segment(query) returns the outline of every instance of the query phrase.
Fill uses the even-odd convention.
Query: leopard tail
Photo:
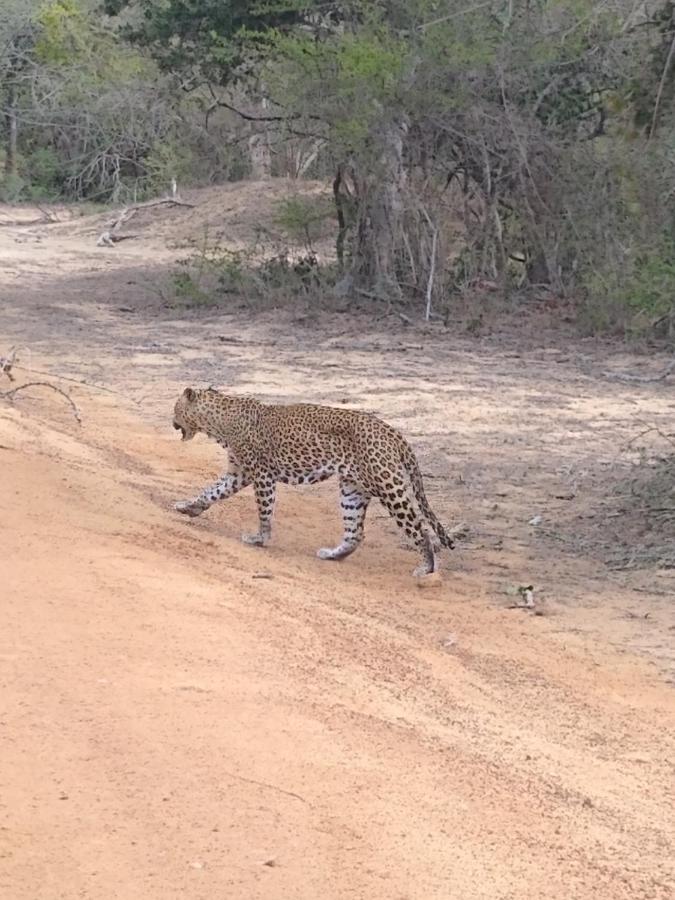
[[[423,484],[421,473],[414,457],[412,462],[408,459],[404,460],[404,465],[411,483],[412,489],[416,500],[423,514],[431,526],[438,538],[442,546],[448,549],[453,549],[455,545],[453,540],[440,522],[430,505],[426,496]]]

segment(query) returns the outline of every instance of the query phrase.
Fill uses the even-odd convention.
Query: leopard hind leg
[[[340,500],[344,529],[343,540],[334,548],[322,548],[317,551],[317,556],[324,560],[340,560],[345,558],[355,551],[363,540],[366,513],[371,497],[364,489],[348,478],[340,476]]]
[[[397,476],[393,476],[386,486],[379,495],[379,498],[397,524],[405,533],[408,539],[412,541],[422,557],[420,565],[414,570],[413,575],[418,578],[435,573],[438,569],[437,548],[437,543],[433,538],[429,528],[418,510],[405,481]]]

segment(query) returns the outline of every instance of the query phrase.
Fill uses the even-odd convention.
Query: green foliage
[[[588,318],[635,331],[671,311],[675,162],[673,155],[675,72],[672,55],[673,3],[660,0],[646,14],[620,3],[591,0],[546,0],[468,4],[447,0],[102,0],[110,19],[100,16],[96,0],[7,0],[0,27],[0,101],[16,112],[20,138],[13,154],[4,117],[0,119],[13,176],[1,182],[5,197],[65,196],[116,199],[164,191],[174,176],[182,184],[242,177],[250,170],[254,137],[261,170],[267,170],[266,147],[273,174],[307,173],[336,180],[340,216],[339,255],[347,281],[368,293],[385,291],[419,300],[430,283],[439,302],[450,283],[459,291],[484,280],[505,291],[542,283],[565,296],[584,296]],[[194,304],[231,291],[289,290],[316,276],[312,247],[334,217],[323,201],[296,197],[278,204],[274,223],[290,241],[305,244],[306,260],[301,265],[278,247],[265,264],[202,248],[176,275],[175,292]]]
[[[331,140],[337,153],[365,149],[372,131],[393,106],[401,103],[406,72],[412,64],[410,49],[406,41],[391,34],[378,23],[355,33],[341,30],[320,43],[305,33],[277,34],[270,43],[274,61],[267,74],[271,93],[276,95],[281,91],[294,108],[311,108],[315,117],[326,123],[330,130]]]
[[[306,12],[315,4],[294,1],[252,3],[247,0],[181,0],[160,3],[154,0],[104,0],[103,7],[108,14],[114,16],[125,10],[134,13],[122,32],[129,41],[148,48],[163,69],[170,71],[187,71],[198,80],[205,79],[215,84],[223,84],[232,80],[250,59],[252,53],[263,50],[268,36],[275,28],[286,29],[303,20]]]
[[[22,168],[29,186],[30,199],[40,199],[57,197],[62,186],[62,174],[61,161],[57,152],[53,147],[38,147],[32,152],[26,155],[23,161]]]
[[[587,282],[588,293],[582,311],[582,321],[590,331],[620,330],[628,337],[648,335],[658,333],[672,337],[675,324],[675,241],[669,237],[664,237],[659,245],[645,248],[635,259],[625,259],[623,270],[592,273]]]
[[[296,242],[303,242],[310,252],[314,242],[322,236],[327,221],[335,217],[334,208],[325,197],[310,197],[297,195],[277,201],[273,222],[278,227],[292,240]]]
[[[39,35],[36,41],[34,50],[36,60],[51,65],[69,65],[88,56],[89,48],[88,39],[91,35],[91,27],[82,5],[75,0],[45,0],[38,10],[35,19],[39,29]]]
[[[177,262],[179,267],[171,276],[171,291],[176,305],[200,306],[217,304],[227,294],[238,293],[244,283],[245,254],[222,247],[219,242],[212,242],[209,236],[208,228],[204,230],[193,253]]]
[[[265,304],[286,302],[317,287],[321,282],[322,275],[317,258],[311,250],[299,255],[279,246],[260,244],[244,250],[233,250],[222,245],[219,240],[212,241],[206,228],[189,255],[178,261],[178,267],[170,276],[170,304],[174,306],[204,307],[232,303],[240,304],[243,296],[247,303]]]
[[[19,175],[11,173],[5,173],[0,179],[0,201],[7,203],[16,203],[25,198],[26,180]]]
[[[151,194],[161,193],[166,191],[175,177],[178,184],[188,185],[194,182],[195,162],[193,149],[184,141],[172,135],[165,140],[158,140],[150,149],[144,161],[144,167],[147,173],[147,191]]]

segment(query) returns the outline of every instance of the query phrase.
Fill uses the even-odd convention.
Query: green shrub
[[[156,142],[144,161],[144,166],[148,174],[148,193],[152,195],[162,194],[169,190],[174,177],[179,187],[192,184],[194,180],[195,160],[191,148],[177,141],[167,140]]]
[[[28,190],[31,200],[48,199],[56,197],[60,193],[62,165],[55,150],[49,147],[39,147],[25,157],[23,169],[29,185]]]
[[[0,201],[12,204],[21,201],[25,196],[26,182],[24,178],[17,174],[7,173],[0,178]]]
[[[596,332],[607,330],[621,331],[628,337],[640,337],[656,332],[663,336],[672,337],[675,323],[675,243],[670,239],[664,239],[658,246],[647,248],[627,259],[624,267],[612,271],[595,273],[587,280],[587,295],[582,311],[582,322],[589,331]]]
[[[287,237],[296,242],[304,244],[308,251],[312,253],[313,243],[323,235],[327,221],[334,219],[334,208],[330,200],[323,196],[298,196],[283,198],[276,203],[273,222]]]

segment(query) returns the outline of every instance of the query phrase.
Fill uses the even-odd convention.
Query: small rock
[[[536,526],[540,525],[544,518],[540,515],[536,515],[531,519],[529,520],[528,524],[532,526]]]

